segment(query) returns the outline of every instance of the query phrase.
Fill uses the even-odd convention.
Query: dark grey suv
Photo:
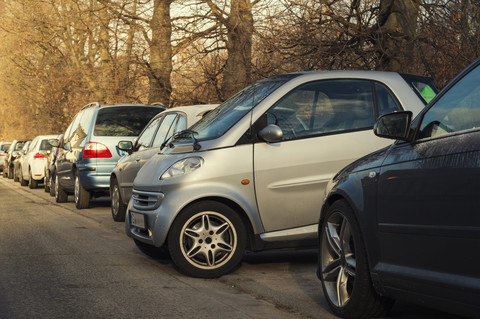
[[[134,140],[153,117],[165,109],[163,106],[132,104],[100,105],[96,102],[85,106],[76,115],[64,133],[64,139],[60,144],[56,162],[55,187],[55,197],[57,202],[66,202],[69,194],[74,194],[75,204],[78,209],[87,208],[92,196],[101,196],[109,194],[109,186],[110,174],[118,160],[124,155],[124,151],[119,150],[117,145],[120,140]]]

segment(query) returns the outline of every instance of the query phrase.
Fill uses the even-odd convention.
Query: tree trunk
[[[231,11],[226,24],[228,35],[228,40],[226,44],[228,55],[223,75],[222,94],[223,100],[228,98],[249,84],[251,80],[252,37],[253,33],[253,24],[252,5],[250,0],[231,0]]]
[[[170,104],[170,97],[172,89],[171,84],[172,60],[171,33],[170,0],[154,0],[154,7],[153,16],[150,23],[152,34],[150,45],[149,81],[150,82],[149,103],[160,102],[167,106]]]
[[[419,12],[419,0],[380,0],[380,14],[378,19],[380,31],[380,38],[378,44],[378,51],[380,58],[380,64],[378,69],[392,71],[407,71],[405,68],[412,64],[409,62],[413,59],[414,47],[416,36],[416,32],[417,20]]]

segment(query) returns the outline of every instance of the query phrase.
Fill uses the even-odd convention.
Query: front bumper
[[[161,247],[165,242],[171,220],[168,220],[167,214],[162,213],[162,203],[165,197],[163,193],[159,192],[152,192],[138,191],[134,189],[131,198],[127,207],[127,213],[125,221],[125,231],[128,236],[154,246]],[[132,225],[131,213],[141,214],[145,216],[146,229],[142,229]]]

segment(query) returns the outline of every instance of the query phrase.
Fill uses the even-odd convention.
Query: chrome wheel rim
[[[238,238],[236,230],[231,221],[221,214],[214,212],[201,212],[191,217],[184,225],[180,234],[180,245],[183,256],[193,265],[198,268],[207,269],[214,269],[225,265],[232,257],[236,250],[238,242]]]
[[[119,190],[117,185],[115,185],[113,186],[112,197],[112,206],[113,214],[116,216],[118,213],[120,203],[119,202]]]
[[[346,305],[350,299],[353,290],[356,273],[355,243],[351,230],[351,226],[346,217],[341,212],[335,212],[329,216],[322,234],[321,252],[321,272],[322,280],[328,299],[337,307],[342,307]]]

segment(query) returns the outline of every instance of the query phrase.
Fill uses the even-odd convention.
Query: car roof
[[[81,110],[91,107],[95,107],[102,108],[131,106],[142,107],[149,107],[162,109],[166,109],[166,107],[162,105],[155,104],[151,105],[143,104],[127,103],[111,104],[101,104],[98,102],[92,102],[82,107]]]
[[[156,115],[155,118],[163,115],[167,113],[180,112],[184,113],[186,115],[188,123],[187,126],[188,128],[192,123],[189,122],[191,121],[195,122],[201,118],[207,113],[217,107],[220,104],[198,104],[200,105],[195,105],[181,106],[170,108]]]

